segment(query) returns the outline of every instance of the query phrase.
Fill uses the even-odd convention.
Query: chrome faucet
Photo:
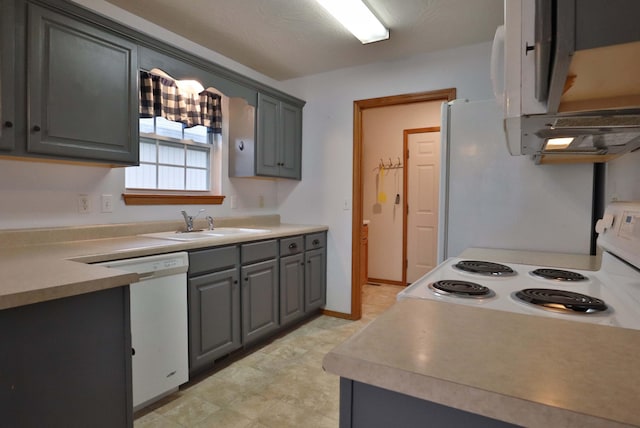
[[[209,230],[214,230],[214,220],[212,216],[206,216],[206,220],[208,221],[209,226]]]
[[[186,211],[182,209],[181,213],[183,216],[185,221],[186,227],[186,231],[191,233],[194,229],[193,228],[193,222],[197,216],[201,213],[205,211],[204,209],[200,209],[196,215],[192,216],[188,215]],[[211,221],[210,224],[211,226]]]

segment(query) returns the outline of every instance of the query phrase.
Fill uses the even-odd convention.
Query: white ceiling
[[[503,23],[503,0],[366,0],[374,12],[390,30],[391,38],[386,41],[363,45],[313,0],[106,0],[111,3],[277,80],[284,80],[357,65],[406,57],[427,52],[491,40],[497,26]]]

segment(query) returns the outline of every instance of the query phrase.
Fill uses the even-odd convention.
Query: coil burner
[[[429,284],[428,286],[436,293],[440,295],[459,297],[480,299],[494,296],[493,291],[487,287],[473,282],[458,280],[441,280]]]
[[[567,282],[586,281],[588,278],[583,275],[579,273],[565,270],[549,268],[539,268],[541,269],[536,269],[530,272],[530,274],[536,277],[563,282]]]
[[[533,289],[524,289],[513,293],[512,296],[516,299],[549,310],[566,313],[571,313],[588,314],[599,313],[607,310],[607,306],[603,300],[586,295],[565,290],[543,289],[531,288]]]
[[[474,260],[463,260],[453,265],[454,268],[465,272],[489,276],[512,276],[517,274],[514,270],[507,266],[498,263]]]

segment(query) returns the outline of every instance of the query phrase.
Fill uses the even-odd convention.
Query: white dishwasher
[[[188,254],[184,252],[174,253],[101,263],[99,265],[139,274],[141,278],[139,282],[130,285],[131,330],[132,338],[132,363],[133,407],[137,410],[177,389],[179,385],[188,381],[188,343],[187,284]]]

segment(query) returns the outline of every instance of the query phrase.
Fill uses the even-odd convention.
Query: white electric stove
[[[599,271],[589,271],[513,263],[505,263],[488,260],[473,260],[458,258],[450,258],[398,294],[398,299],[413,298],[433,300],[525,314],[607,325],[640,330],[640,202],[628,203],[614,203],[608,206],[603,217],[596,227],[599,234],[598,245],[603,249],[602,262]]]

